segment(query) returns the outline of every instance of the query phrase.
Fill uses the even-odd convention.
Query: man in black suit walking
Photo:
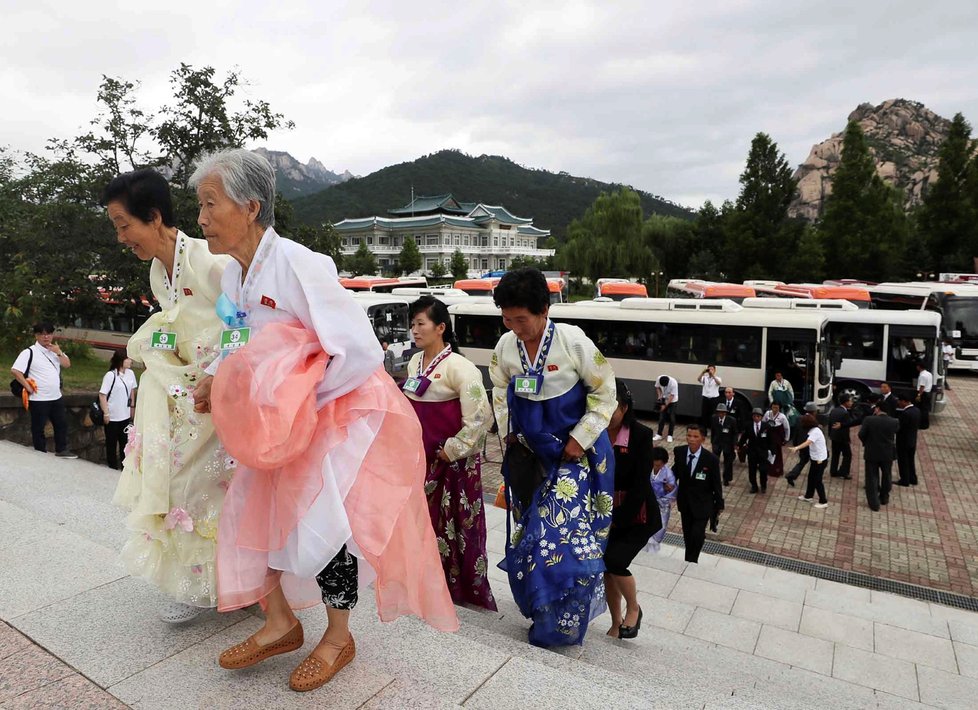
[[[732,480],[736,446],[738,433],[738,423],[734,416],[727,413],[726,405],[721,402],[716,408],[716,413],[711,420],[710,440],[713,454],[723,459],[723,485],[729,485]]]
[[[887,505],[892,483],[892,464],[896,454],[896,438],[900,425],[896,419],[887,415],[880,405],[880,398],[874,396],[870,401],[872,409],[871,414],[864,419],[859,431],[858,435],[863,444],[865,475],[865,488],[868,505],[874,511],[878,511],[881,505]]]
[[[677,484],[677,507],[680,513],[685,544],[685,561],[697,563],[705,540],[706,525],[710,522],[714,530],[724,505],[718,458],[702,446],[704,439],[702,428],[697,424],[690,424],[687,428],[687,446],[676,447],[673,469]]]
[[[750,493],[754,494],[758,493],[758,473],[760,478],[760,493],[766,493],[767,483],[768,455],[770,451],[770,438],[768,434],[770,423],[762,421],[764,411],[759,408],[754,408],[752,414],[752,420],[741,433],[738,445],[740,449],[746,448],[750,487]]]
[[[839,404],[830,411],[828,419],[828,434],[832,444],[830,471],[830,476],[850,479],[851,461],[852,456],[851,445],[850,429],[856,422],[851,411],[852,407],[852,400],[851,396],[844,394],[839,397]]]
[[[896,417],[897,401],[897,397],[892,391],[891,385],[887,382],[880,383],[880,395],[879,408],[889,416]]]
[[[915,461],[917,442],[917,433],[920,427],[921,417],[920,410],[912,404],[911,395],[902,393],[897,396],[898,400],[897,419],[899,423],[899,429],[896,436],[896,452],[899,475],[898,485],[903,486],[917,485],[918,481],[916,471]]]

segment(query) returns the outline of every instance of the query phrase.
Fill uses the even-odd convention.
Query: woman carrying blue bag
[[[606,359],[579,327],[551,322],[549,318],[549,291],[543,273],[529,267],[508,272],[495,288],[494,297],[509,331],[499,340],[490,363],[494,409],[500,432],[508,433],[503,473],[510,512],[505,560],[499,566],[507,572],[514,597],[522,613],[532,620],[529,641],[538,646],[581,644],[591,619],[604,610],[603,559],[612,518],[614,483],[614,453],[606,431],[611,416],[617,406],[614,374]]]

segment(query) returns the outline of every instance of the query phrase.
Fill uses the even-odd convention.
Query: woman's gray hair
[[[266,158],[247,150],[238,148],[226,150],[206,155],[197,161],[194,172],[190,179],[191,187],[196,188],[205,177],[214,174],[220,178],[225,192],[230,199],[239,205],[244,206],[251,200],[259,202],[259,210],[256,220],[259,225],[266,228],[274,226],[275,180],[274,170]]]

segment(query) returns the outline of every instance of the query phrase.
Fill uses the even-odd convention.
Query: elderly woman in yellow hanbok
[[[168,623],[182,623],[217,605],[215,558],[218,520],[234,464],[221,447],[208,414],[195,413],[191,394],[206,367],[217,355],[222,325],[215,312],[215,303],[221,292],[220,279],[230,258],[211,255],[204,240],[190,238],[175,226],[171,197],[166,179],[149,168],[117,176],[104,190],[102,199],[119,239],[139,259],[150,262],[150,287],[160,307],[130,339],[127,352],[135,363],[146,368],[140,380],[133,427],[129,433],[123,470],[113,501],[130,511],[126,521],[131,534],[121,553],[128,573],[151,582],[171,599],[160,615]]]

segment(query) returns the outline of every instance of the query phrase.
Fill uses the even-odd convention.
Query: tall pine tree
[[[766,134],[762,132],[756,135],[752,142],[745,169],[740,177],[741,191],[735,206],[728,219],[721,268],[727,279],[739,281],[746,278],[771,277],[778,275],[783,268],[784,260],[796,246],[801,230],[788,216],[788,209],[797,187],[785,155],[779,151],[777,144]]]
[[[975,190],[971,185],[973,142],[971,138],[971,127],[960,113],[954,115],[948,135],[939,152],[938,181],[929,187],[918,215],[918,225],[923,239],[933,260],[932,266],[935,271],[970,271],[974,268],[973,257],[978,256],[975,251],[978,234],[976,203],[974,197]]]
[[[826,274],[835,277],[852,277],[880,281],[898,276],[900,260],[906,245],[908,226],[898,191],[883,182],[877,173],[875,161],[859,124],[851,120],[845,130],[840,162],[832,180],[832,192],[826,200],[823,216],[818,228],[824,255]]]

